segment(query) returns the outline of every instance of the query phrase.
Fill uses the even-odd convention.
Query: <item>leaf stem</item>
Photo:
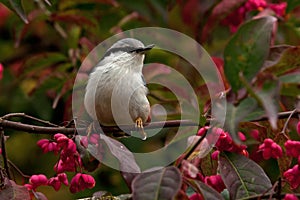
[[[242,72],[239,72],[239,78],[242,83],[245,87],[248,92],[252,97],[256,99],[256,100],[260,106],[263,106],[263,103],[259,97],[254,91],[251,86],[248,82],[244,76]]]

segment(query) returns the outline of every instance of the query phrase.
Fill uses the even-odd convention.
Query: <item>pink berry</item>
[[[68,139],[67,136],[63,135],[65,134],[58,133],[54,135],[54,138],[56,141],[60,139],[61,137],[61,141],[63,139]]]
[[[46,176],[42,174],[38,174],[40,175],[32,175],[29,180],[29,181],[33,188],[34,189],[39,186],[43,185],[47,185],[48,180]]]
[[[217,150],[215,151],[211,154],[211,158],[214,160],[218,160],[218,158],[220,153],[221,152]]]
[[[282,156],[282,148],[271,139],[269,138],[268,138],[264,140],[263,145],[262,143],[259,147],[259,150],[262,151],[264,160],[265,159],[266,160],[273,158],[277,159]]]
[[[48,184],[50,186],[51,186],[56,190],[54,191],[58,191],[59,190],[61,186],[61,182],[59,181],[58,177],[53,177],[49,179]]]
[[[202,194],[196,193],[195,193],[189,197],[189,200],[204,200],[202,196],[200,195]]]
[[[250,133],[250,134],[254,139],[259,140],[259,131],[257,129],[253,129]]]
[[[284,200],[299,200],[298,197],[293,194],[286,194],[284,198]]]
[[[205,127],[200,128],[197,134],[199,136],[203,136],[205,133],[209,128],[208,126],[203,126]]]
[[[99,138],[100,140],[100,135],[98,134],[92,134],[89,139],[91,144],[98,144]]]
[[[214,188],[216,191],[221,192],[226,188],[222,179],[220,175],[214,175],[210,176],[205,177],[205,179],[204,180],[206,184]]]
[[[242,132],[238,132],[239,139],[244,142],[245,140],[246,142],[246,137]]]
[[[89,189],[93,188],[95,185],[95,181],[93,177],[89,175],[80,173],[77,173],[72,179],[71,181],[70,188],[69,188],[71,193],[76,193],[80,191],[84,190],[88,188]]]
[[[68,186],[69,185],[68,181],[67,176],[65,173],[61,173],[57,175],[58,178],[60,182],[61,182],[65,185]]]
[[[289,169],[286,171],[285,171],[283,175],[287,180],[290,184],[291,189],[295,189],[299,187],[300,183],[300,170],[299,165],[295,165],[293,168]]]
[[[290,140],[286,141],[284,145],[286,149],[286,154],[289,156],[291,156],[295,158],[299,158],[298,157],[300,154],[300,143],[299,141],[295,141]]]

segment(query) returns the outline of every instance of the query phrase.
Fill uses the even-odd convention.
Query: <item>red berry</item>
[[[50,141],[47,139],[42,139],[38,141],[37,144],[43,151],[45,153],[54,151],[52,152],[57,153],[58,153],[60,149],[57,144],[58,143]]]
[[[298,157],[300,154],[300,143],[299,141],[295,141],[290,140],[286,141],[284,145],[286,149],[286,154],[289,156],[291,156],[295,158],[299,158]]]
[[[299,165],[295,165],[293,168],[289,169],[286,171],[285,171],[283,175],[288,181],[290,183],[291,189],[295,189],[299,187],[300,183],[300,170]]]
[[[282,156],[282,148],[271,139],[269,138],[268,138],[264,140],[264,143],[259,146],[259,150],[262,151],[263,155],[263,158],[267,160],[271,158],[273,158],[277,159]]]
[[[214,160],[218,160],[218,158],[220,153],[221,152],[217,150],[215,151],[211,154],[211,158]]]
[[[90,189],[94,187],[95,185],[95,181],[93,177],[89,175],[80,173],[77,173],[72,179],[71,181],[70,188],[69,188],[71,193],[76,193],[80,191],[85,190],[86,188]]]
[[[299,200],[298,197],[293,194],[286,194],[284,198],[284,200]]]
[[[57,175],[58,178],[60,182],[61,182],[65,185],[68,186],[69,185],[68,181],[67,176],[65,173],[61,173]]]
[[[254,139],[259,140],[259,131],[257,129],[253,129],[250,133],[250,134]]]
[[[68,139],[67,136],[63,135],[65,134],[58,133],[54,135],[54,138],[56,141],[60,139],[61,137],[61,140],[66,139]]]
[[[43,185],[47,185],[48,180],[46,176],[42,174],[38,174],[40,175],[32,175],[29,180],[30,184],[31,184],[33,189],[37,188],[39,186]]]
[[[198,193],[195,193],[189,197],[189,200],[204,200],[202,196]]]
[[[205,127],[200,128],[197,134],[199,136],[203,136],[205,133],[209,128],[208,126],[203,126]]]
[[[59,190],[61,186],[61,182],[59,181],[58,177],[53,177],[49,179],[48,184],[50,186],[51,186],[56,190],[54,191],[58,191]]]
[[[220,175],[211,175],[213,176],[209,176],[205,177],[204,182],[208,185],[214,188],[216,191],[221,192],[226,188],[222,179]]]
[[[245,140],[246,142],[246,137],[242,132],[238,132],[239,139],[244,142]]]

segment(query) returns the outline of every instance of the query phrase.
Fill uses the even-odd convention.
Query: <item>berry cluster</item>
[[[246,151],[247,146],[243,144],[239,145],[235,143],[229,133],[220,128],[213,128],[210,134],[206,135],[207,143],[211,143],[216,140],[215,147],[215,151],[211,153],[212,160],[218,160],[218,155],[223,151],[233,152],[241,154],[245,156],[249,156],[247,150]],[[213,188],[218,192],[222,192],[225,188],[225,185],[221,177],[219,174],[207,176],[203,176],[203,174],[199,172],[198,168],[194,165],[184,160],[182,163],[182,170],[184,175],[190,178],[202,181],[204,183]],[[209,128],[208,125],[204,127],[200,128],[197,134],[198,136],[202,136],[206,133]],[[189,197],[190,200],[201,200],[203,199],[201,195],[196,193]],[[240,132],[238,137],[243,141],[247,140],[244,134]]]
[[[269,3],[265,0],[248,0],[244,5],[240,7],[235,11],[225,18],[222,22],[222,24],[230,27],[231,32],[236,32],[239,26],[245,21],[247,13],[254,11],[262,12],[264,10],[268,9],[272,11],[277,15],[281,17],[285,16],[285,11],[287,6],[287,2],[277,3],[278,4]]]
[[[235,144],[233,140],[229,133],[220,128],[213,128],[211,134],[207,136],[209,141],[211,137],[212,138],[218,138],[218,139],[215,144],[216,151],[215,151],[211,154],[212,158],[212,159],[217,160],[220,152],[225,151],[232,152],[244,155],[244,156],[248,157],[249,154],[247,150],[247,146],[243,144]],[[203,136],[204,134],[209,128],[210,127],[207,126],[200,128],[197,134],[199,136]],[[241,141],[245,141],[246,139],[245,135],[241,132],[239,132],[238,135]]]
[[[263,145],[262,143],[259,147],[259,150],[263,152],[263,158],[266,160],[273,158],[277,159],[281,157],[283,153],[282,152],[282,148],[271,139],[269,138],[268,138],[264,140]]]
[[[297,159],[298,163],[291,168],[284,172],[284,174],[283,174],[286,179],[290,184],[292,189],[295,189],[299,187],[300,185],[300,146],[300,142],[298,141],[287,140],[289,141],[285,142],[286,153],[287,155]],[[298,128],[300,123],[300,121],[298,124]],[[298,133],[300,133],[300,130],[298,130]]]
[[[247,157],[249,156],[246,145],[237,145],[233,140],[229,133],[220,128],[212,128],[211,134],[205,136],[209,142],[216,141],[215,146],[215,151],[212,152],[211,155],[212,160],[218,160],[219,152],[226,151],[231,152],[238,153]],[[287,140],[284,144],[285,150],[285,154],[294,158],[297,159],[297,164],[290,169],[284,172],[283,176],[285,180],[289,182],[291,189],[297,189],[300,185],[300,141]],[[219,174],[205,177],[199,172],[198,168],[190,163],[183,161],[183,167],[182,168],[183,172],[187,177],[199,180],[210,186],[216,190],[216,191],[221,192],[226,188],[221,177]],[[263,143],[258,146],[258,151],[252,153],[261,153],[263,159],[267,160],[272,158],[274,159],[278,159],[282,157],[284,151],[282,147],[270,138],[263,139]],[[251,130],[250,135],[256,140],[260,141],[260,136],[258,130]],[[203,136],[210,127],[205,126],[205,127],[199,129],[197,136]],[[203,198],[200,194],[196,193],[189,197],[190,200],[202,200]],[[297,196],[290,194],[286,194],[284,198],[286,200],[298,200]],[[241,141],[246,141],[246,137],[243,133],[239,132],[238,135]],[[296,129],[300,137],[300,120],[297,125]],[[212,140],[217,137],[219,138],[216,140]]]
[[[284,144],[285,150],[285,154],[294,158],[297,159],[297,164],[283,173],[283,177],[289,182],[291,189],[297,189],[300,185],[300,181],[299,183],[300,177],[300,143],[299,141],[287,140]],[[263,143],[258,148],[261,153],[262,151],[262,155],[265,160],[267,160],[271,158],[278,159],[282,157],[283,156],[283,152],[282,147],[269,138],[266,138]],[[300,135],[300,122],[298,122],[297,125],[296,129],[299,135]],[[253,137],[256,138],[258,137]],[[289,198],[291,197],[286,197]]]
[[[57,174],[55,176],[48,179],[45,175],[41,174],[37,175],[32,175],[29,180],[29,184],[24,184],[29,190],[33,190],[35,191],[37,187],[44,185],[52,186],[57,192],[60,189],[62,184],[69,186],[68,178],[65,172],[74,172],[81,171],[82,166],[82,162],[79,154],[77,150],[75,142],[73,140],[62,134],[59,133],[54,135],[54,139],[55,140],[51,141],[47,139],[42,139],[37,142],[37,145],[42,149],[44,153],[51,152],[55,153],[60,155],[60,159],[58,161],[54,166],[54,170]],[[95,181],[93,177],[89,175],[81,173],[76,173],[72,179],[70,183],[70,189],[69,187],[70,192],[75,193],[87,189],[93,188],[95,185]]]

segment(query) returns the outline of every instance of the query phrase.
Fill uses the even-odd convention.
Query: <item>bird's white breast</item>
[[[98,120],[101,124],[106,125],[124,124],[128,124],[132,123],[135,117],[139,117],[139,115],[149,115],[150,106],[146,95],[148,91],[144,84],[142,77],[143,55],[135,55],[141,57],[136,58],[131,55],[125,54],[124,56],[113,60],[113,62],[107,62],[103,65],[97,66],[95,71],[91,74],[86,88],[86,92],[84,104],[87,111],[94,120]]]

